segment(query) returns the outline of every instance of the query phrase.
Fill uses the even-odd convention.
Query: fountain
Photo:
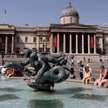
[[[25,54],[29,55],[29,56],[23,63],[19,63],[13,62],[9,64],[4,65],[4,67],[13,68],[17,70],[18,71],[22,71],[24,75],[28,76],[25,80],[27,80],[27,85],[26,83],[23,78],[13,79],[2,79],[1,75],[0,77],[0,106],[3,108],[51,108],[86,108],[84,107],[91,108],[107,108],[108,106],[108,89],[106,88],[97,87],[92,85],[83,85],[82,83],[68,82],[64,81],[66,80],[69,74],[69,70],[65,66],[61,66],[61,62],[64,58],[64,55],[57,56],[57,57],[45,54],[42,54],[37,52],[33,52],[28,54],[28,50]],[[26,66],[29,64],[32,66],[36,67],[33,72],[29,70]],[[54,91],[50,92],[49,91],[52,86],[56,89]],[[41,71],[43,66],[45,70],[46,71]],[[51,63],[54,65],[49,65],[49,63]],[[66,74],[66,77],[62,76]],[[44,67],[45,65],[47,68]],[[41,68],[36,68],[39,67]]]
[[[26,49],[23,51],[24,57],[27,59],[21,63],[13,62],[3,65],[5,66],[2,67],[7,68],[14,69],[16,71],[22,72],[22,73],[27,76],[26,77],[24,80],[26,81],[28,86],[36,90],[43,91],[48,91],[53,89],[55,83],[59,83],[67,79],[69,75],[69,71],[68,67],[65,66],[67,65],[63,65],[63,63],[65,55],[63,54],[61,54],[57,56],[53,56],[49,54],[35,51],[33,51],[29,49]],[[27,66],[28,66],[28,65],[34,68],[35,69],[31,71]]]

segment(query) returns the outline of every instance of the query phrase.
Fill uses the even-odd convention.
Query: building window
[[[17,43],[21,42],[20,41],[20,38],[18,36],[16,39]]]
[[[36,42],[36,37],[33,37],[33,42]]]
[[[29,41],[28,40],[28,37],[25,37],[25,42]]]
[[[70,17],[70,23],[72,23],[72,17]]]
[[[49,42],[49,37],[45,38],[47,39],[47,42]]]
[[[40,37],[40,41],[42,41],[42,37]]]
[[[16,48],[15,51],[16,53],[20,53],[20,48]]]
[[[63,18],[63,24],[65,24],[65,18]]]

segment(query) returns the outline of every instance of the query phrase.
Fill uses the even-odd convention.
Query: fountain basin
[[[55,84],[53,92],[43,92],[35,91],[31,88],[27,86],[26,82],[23,81],[22,78],[16,78],[18,79],[13,78],[15,79],[1,79],[0,82],[0,106],[3,108],[86,108],[84,107],[91,108],[107,108],[108,106],[108,88],[100,88],[90,84],[91,85],[83,85],[82,83],[68,82],[64,82],[56,84]]]

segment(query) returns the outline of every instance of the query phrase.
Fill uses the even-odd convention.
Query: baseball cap
[[[100,69],[104,69],[105,68],[104,64],[101,64],[100,67]]]

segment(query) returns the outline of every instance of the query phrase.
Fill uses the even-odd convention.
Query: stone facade
[[[47,26],[40,26],[32,27],[28,25],[23,26],[17,26],[6,24],[0,24],[0,52],[9,53],[19,53],[25,49],[25,48],[29,48],[34,50],[45,51],[49,52],[52,54],[57,54],[61,52],[65,52],[64,53],[73,55],[74,54],[93,54],[91,55],[98,54],[108,54],[108,27],[101,26],[95,25],[90,25],[80,24],[79,21],[79,15],[75,9],[71,6],[71,3],[69,3],[69,6],[65,8],[62,12],[60,19],[60,24],[51,24]]]

